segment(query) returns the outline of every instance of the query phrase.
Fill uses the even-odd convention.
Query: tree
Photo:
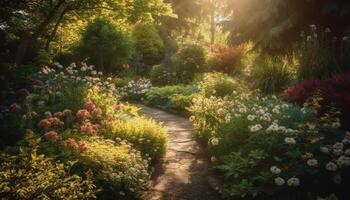
[[[231,43],[240,43],[248,40],[252,40],[265,49],[273,50],[277,52],[291,46],[299,38],[300,32],[311,24],[315,24],[324,28],[329,27],[335,35],[339,35],[343,34],[349,26],[350,14],[350,5],[347,0],[328,1],[312,0],[233,0],[228,2],[227,12],[232,12],[231,18],[224,25],[225,29],[230,31],[230,39]]]
[[[84,17],[87,13],[92,14],[96,14],[102,10],[110,10],[114,12],[116,17],[122,18],[134,22],[144,18],[152,18],[152,16],[160,16],[169,12],[169,7],[160,0],[83,0],[27,0],[5,0],[0,2],[1,12],[1,27],[6,33],[15,35],[20,41],[16,52],[15,61],[16,65],[20,65],[27,54],[28,48],[32,46],[40,39],[46,40],[45,44],[46,48],[49,48],[50,43],[55,37],[58,28],[66,16],[70,16],[75,13],[78,16]]]
[[[135,40],[137,52],[142,56],[143,62],[147,65],[152,65],[159,64],[161,61],[164,55],[164,44],[157,30],[153,25],[147,24],[140,24],[135,27],[133,34]]]
[[[79,45],[76,50],[81,58],[87,58],[102,71],[112,72],[116,70],[121,68],[122,64],[126,63],[130,60],[132,52],[132,48],[130,40],[119,31],[118,31],[109,23],[105,21],[101,20],[97,20],[87,26],[86,30],[83,34],[82,38]]]

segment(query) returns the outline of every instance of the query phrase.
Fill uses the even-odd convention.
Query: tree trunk
[[[65,2],[64,0],[60,0],[58,3],[52,10],[43,22],[40,23],[38,27],[34,32],[33,34],[24,36],[21,40],[21,42],[17,48],[15,59],[15,64],[16,66],[20,66],[22,64],[28,49],[32,43],[36,41],[39,36],[41,36],[47,27],[52,21],[55,17],[57,13],[55,12],[60,9],[60,8]]]
[[[64,16],[68,10],[67,7],[62,11],[62,12],[59,17],[52,32],[51,33],[48,37],[45,45],[45,49],[48,53],[49,50],[50,44],[52,42],[56,35],[58,28],[62,21]]]

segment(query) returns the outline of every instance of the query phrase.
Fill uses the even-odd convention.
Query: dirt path
[[[214,188],[216,188],[218,184],[217,180],[210,174],[210,166],[205,154],[193,136],[193,129],[191,124],[187,119],[156,109],[137,104],[136,106],[141,107],[140,114],[154,118],[156,121],[163,122],[169,133],[168,144],[168,150],[167,155],[163,162],[156,166],[152,177],[151,190],[144,195],[142,199],[145,200],[221,200],[220,196]]]

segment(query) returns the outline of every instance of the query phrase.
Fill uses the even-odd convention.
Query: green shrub
[[[283,63],[283,61],[278,58],[274,59],[262,56],[264,57],[258,57],[255,62],[255,66],[252,69],[252,81],[257,89],[258,87],[262,92],[267,93],[275,93],[283,91],[288,86],[291,81],[291,73],[289,69],[287,64]]]
[[[1,159],[0,174],[0,196],[4,199],[65,199],[86,199],[95,198],[95,194],[97,191],[89,173],[86,173],[86,180],[77,175],[71,175],[70,172],[74,162],[66,164],[57,163],[48,158],[43,155],[38,155],[35,149],[31,151],[21,149],[19,156],[2,155]]]
[[[191,106],[193,97],[195,95],[180,95],[182,94],[178,95],[171,96],[170,100],[171,108],[180,111],[185,111],[186,109],[187,108]]]
[[[214,96],[223,97],[228,95],[232,95],[233,92],[239,88],[237,83],[236,80],[225,74],[219,73],[209,73],[205,74],[203,79],[202,81],[198,83],[199,87],[201,93],[207,97]]]
[[[152,65],[159,64],[162,59],[164,55],[164,45],[163,41],[158,32],[156,28],[152,25],[142,24],[138,24],[140,25],[136,25],[133,34],[134,40],[135,38],[136,48],[138,52],[142,57],[142,61],[146,64],[148,65]]]
[[[152,88],[146,95],[146,102],[152,105],[162,106],[167,108],[171,107],[171,98],[172,96],[181,95],[190,95],[196,92],[197,92],[197,88],[192,86],[188,86],[176,85],[175,86],[157,87]]]
[[[114,199],[118,198],[129,199],[133,199],[139,196],[142,192],[146,190],[149,178],[147,160],[143,160],[139,152],[134,150],[124,141],[117,143],[111,140],[108,140],[97,137],[92,137],[83,141],[88,148],[79,156],[78,164],[80,167],[76,170],[87,169],[91,169],[94,175],[95,183],[103,190],[97,194],[98,198],[105,199]]]
[[[159,64],[161,65],[157,65],[153,66],[150,72],[150,78],[153,85],[158,86],[164,86],[172,83],[173,81],[172,75],[170,71],[164,64]]]
[[[153,162],[158,161],[165,156],[167,143],[167,133],[165,129],[160,125],[154,121],[149,119],[141,118],[134,118],[126,121],[118,120],[113,122],[103,133],[105,137],[115,140],[119,140],[120,139],[128,141],[146,157],[151,159]]]
[[[203,47],[196,45],[190,45],[181,50],[179,54],[179,58],[181,62],[181,67],[180,65],[181,70],[186,71],[187,71],[192,74],[193,74],[196,72],[198,72],[203,71],[205,63],[205,53]]]
[[[100,20],[96,20],[95,22],[91,23],[87,26],[85,31],[80,42],[75,50],[78,55],[81,59],[89,58],[90,62],[97,66],[100,71],[114,72],[121,69],[122,64],[126,63],[130,60],[132,51],[132,46],[130,41],[122,32],[118,31],[108,22]]]

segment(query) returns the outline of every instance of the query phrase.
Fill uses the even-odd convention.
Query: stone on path
[[[163,124],[168,130],[168,149],[167,154],[163,162],[159,163],[155,168],[152,178],[150,191],[145,193],[142,198],[144,200],[220,200],[221,198],[219,194],[214,188],[218,185],[218,181],[211,174],[210,169],[210,165],[205,153],[194,137],[192,125],[187,119],[156,109],[137,104],[137,106],[141,108],[140,113],[143,115],[154,118],[157,122],[163,122]]]

